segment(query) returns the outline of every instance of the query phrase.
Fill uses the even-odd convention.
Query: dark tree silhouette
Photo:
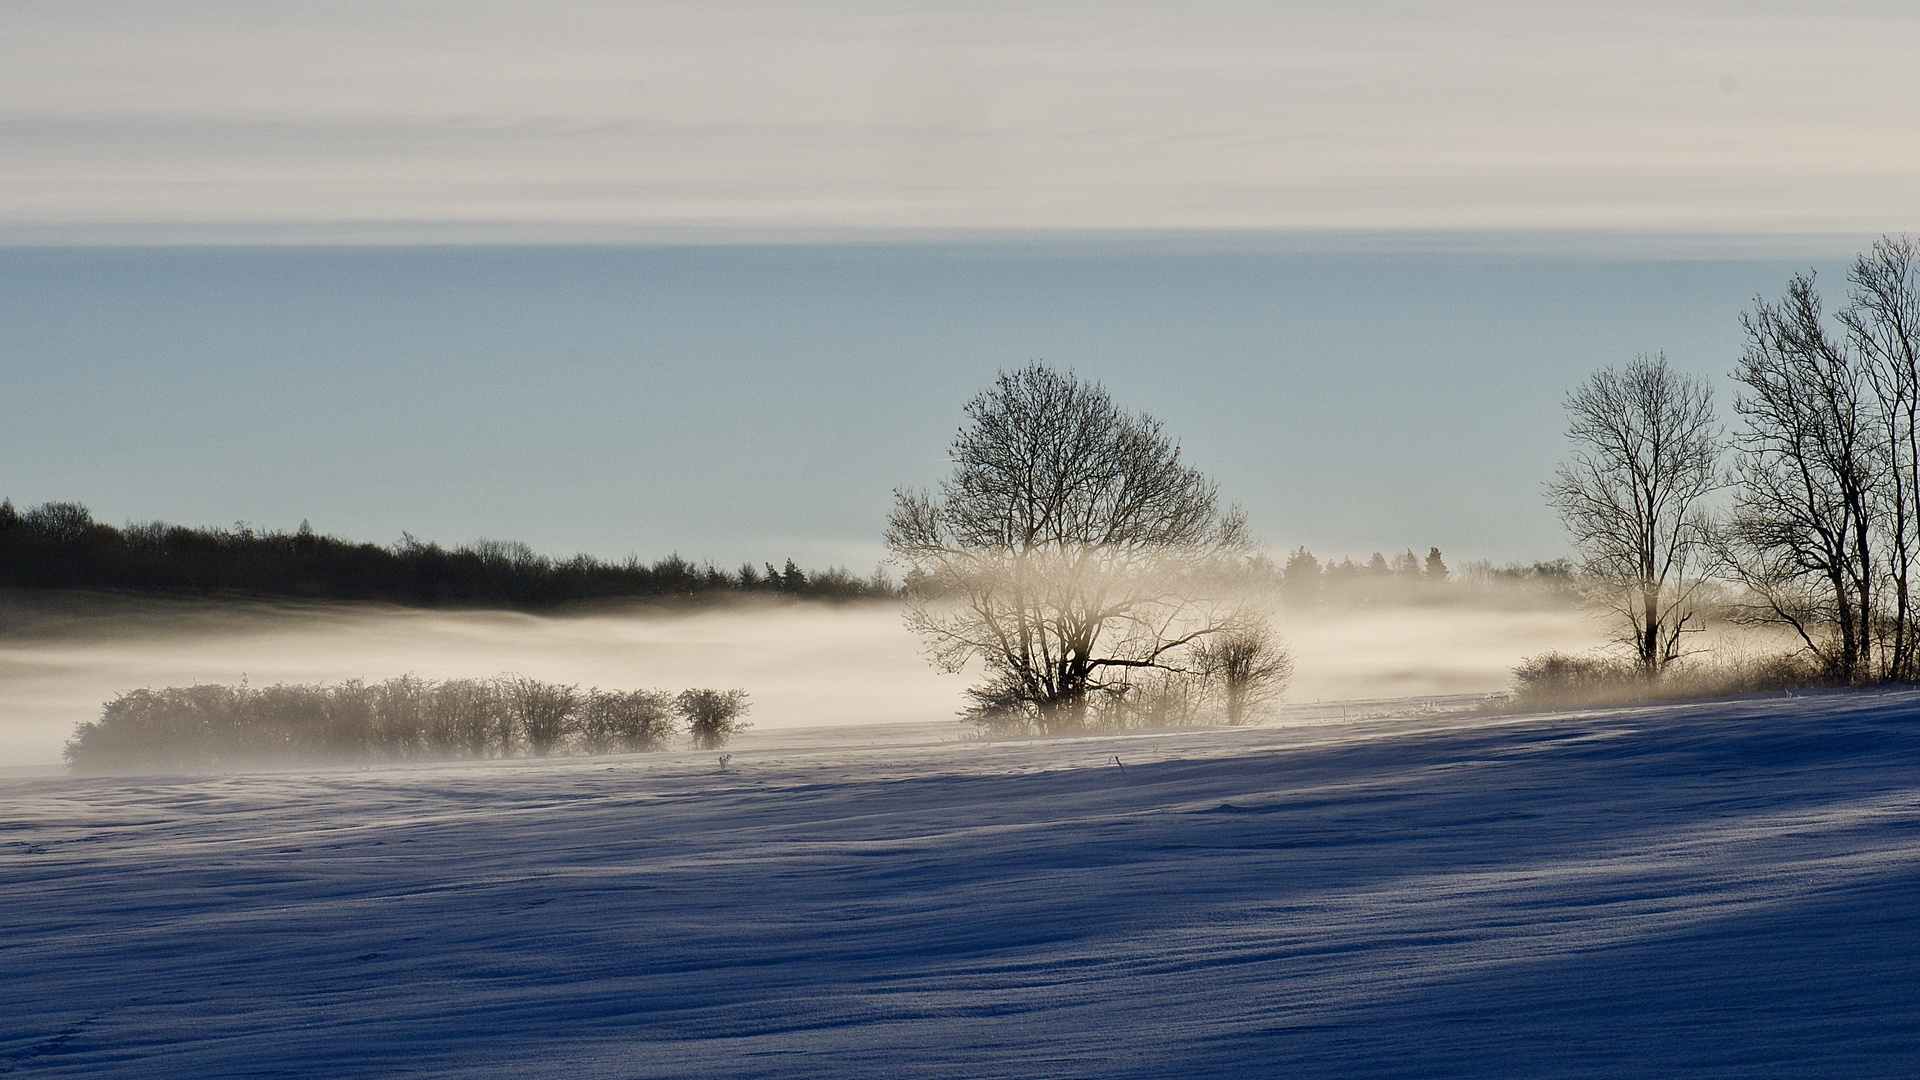
[[[1887,238],[1855,261],[1849,304],[1839,315],[1840,334],[1829,333],[1812,274],[1795,275],[1779,304],[1761,301],[1742,319],[1748,341],[1734,378],[1744,385],[1736,407],[1745,425],[1737,502],[1723,538],[1724,565],[1759,596],[1762,616],[1792,626],[1838,682],[1916,676],[1910,571],[1920,552],[1915,492],[1920,488],[1920,436],[1915,430],[1916,355],[1920,355],[1920,283],[1912,241]]]
[[[378,600],[409,604],[544,607],[584,600],[623,597],[676,598],[712,597],[737,590],[834,599],[898,596],[897,590],[881,575],[863,579],[839,568],[807,573],[789,560],[785,571],[730,573],[713,566],[699,566],[674,554],[647,565],[634,558],[617,564],[582,555],[559,561],[536,553],[520,542],[485,541],[450,549],[407,536],[391,548],[318,534],[305,521],[295,532],[261,531],[241,523],[230,529],[194,529],[154,522],[117,528],[94,521],[88,509],[76,503],[48,503],[19,512],[9,500],[0,500],[0,587],[43,589],[81,588],[214,595],[239,593],[347,600]]]
[[[1602,596],[1627,626],[1625,637],[1646,676],[1655,676],[1680,654],[1682,635],[1696,629],[1697,569],[1710,540],[1703,502],[1721,486],[1719,433],[1705,381],[1672,371],[1663,355],[1651,358],[1642,354],[1620,371],[1610,368],[1597,372],[1567,398],[1568,436],[1575,446],[1573,461],[1563,465],[1548,491],[1583,558],[1583,568],[1602,587]],[[1438,561],[1437,549],[1429,559],[1429,568]]]
[[[1303,546],[1296,548],[1288,557],[1281,573],[1281,592],[1290,608],[1309,609],[1319,604],[1322,599],[1325,581],[1319,560]]]
[[[1865,381],[1854,354],[1827,332],[1812,275],[1795,275],[1778,305],[1761,301],[1741,319],[1749,341],[1734,376],[1744,386],[1735,406],[1746,427],[1740,437],[1739,487],[1722,549],[1726,566],[1758,596],[1765,616],[1791,626],[1840,682],[1858,682],[1870,665],[1874,587],[1870,540],[1873,430],[1864,409]]]
[[[1920,681],[1920,635],[1916,631],[1912,576],[1916,563],[1920,563],[1920,247],[1907,237],[1887,238],[1859,257],[1850,272],[1850,304],[1838,314],[1872,391],[1879,481],[1875,488],[1874,510],[1882,536],[1882,564],[1890,597],[1891,626],[1886,629],[1884,675],[1897,680]]]
[[[973,690],[975,720],[999,726],[1017,720],[1043,732],[1084,728],[1090,692],[1123,693],[1130,673],[1192,671],[1191,647],[1246,622],[1231,579],[1246,568],[1253,552],[1241,513],[1220,508],[1214,484],[1186,463],[1157,420],[1120,410],[1100,386],[1037,363],[1002,376],[964,407],[968,421],[951,444],[954,470],[936,494],[899,490],[885,539],[893,560],[907,571],[908,623],[927,642],[932,660],[952,671],[977,658],[986,665],[987,681]]]

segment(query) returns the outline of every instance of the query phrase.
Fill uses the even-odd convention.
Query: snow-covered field
[[[49,1076],[1592,1077],[1910,1077],[1920,1074],[1920,691],[1888,691],[1518,716],[1429,714],[1224,731],[989,744],[956,740],[952,724],[763,734],[721,770],[711,753],[188,777],[0,779],[0,1071]]]

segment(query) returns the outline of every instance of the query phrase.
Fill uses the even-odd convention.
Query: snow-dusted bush
[[[1663,699],[1712,697],[1829,685],[1833,680],[1816,659],[1803,653],[1750,653],[1721,649],[1685,659],[1668,671],[1658,684],[1656,696]]]
[[[666,690],[605,691],[595,688],[589,691],[580,708],[578,730],[581,748],[589,754],[628,751],[648,751],[666,749],[677,729],[673,715],[674,697]]]
[[[1090,711],[1088,728],[1095,731],[1106,730],[1153,729],[1195,726],[1212,720],[1206,708],[1209,687],[1204,677],[1177,673],[1147,673],[1134,679],[1119,692],[1108,692],[1096,699]]]
[[[511,749],[511,725],[498,689],[493,680],[453,679],[433,684],[427,711],[427,744],[443,756],[485,757],[491,744],[498,738],[504,754]]]
[[[676,707],[687,723],[696,749],[717,749],[725,746],[734,734],[751,725],[739,719],[750,709],[745,690],[690,689],[682,692],[676,699]]]
[[[203,766],[216,763],[222,746],[233,747],[237,705],[232,687],[198,685],[184,688],[142,689],[120,694],[106,704],[100,721],[82,724],[65,747],[65,755],[76,767],[107,766],[139,760],[157,767]]]
[[[574,728],[580,699],[577,686],[556,684],[519,676],[503,676],[500,681],[503,696],[510,712],[535,756],[548,756]]]

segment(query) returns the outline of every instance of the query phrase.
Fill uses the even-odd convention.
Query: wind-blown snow
[[[1914,1076],[1920,1051],[1920,693],[1903,689],[1524,716],[1426,716],[1241,730],[993,744],[938,740],[951,726],[879,746],[825,733],[738,750],[723,773],[710,753],[182,778],[0,780],[0,1071],[52,1076],[1689,1076]]]

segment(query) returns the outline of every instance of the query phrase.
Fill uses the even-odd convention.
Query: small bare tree
[[[1236,725],[1246,722],[1254,711],[1278,697],[1293,673],[1293,657],[1281,644],[1269,626],[1261,622],[1235,629],[1206,641],[1194,650],[1194,662],[1204,678],[1219,689],[1227,722]]]
[[[739,719],[750,709],[746,690],[688,689],[678,695],[675,704],[680,714],[686,721],[696,749],[719,749],[725,747],[734,735],[752,725]]]
[[[1705,500],[1722,485],[1718,468],[1721,446],[1707,383],[1671,370],[1664,356],[1641,356],[1619,371],[1609,368],[1596,372],[1566,400],[1574,459],[1561,467],[1548,492],[1581,555],[1585,571],[1603,586],[1606,601],[1625,623],[1624,641],[1631,646],[1643,672],[1653,678],[1681,654],[1682,635],[1697,629],[1696,595],[1701,579],[1694,573],[1710,541],[1703,512]]]
[[[1130,675],[1185,671],[1192,646],[1240,623],[1234,575],[1253,555],[1242,514],[1220,510],[1214,484],[1180,459],[1179,448],[1151,417],[1122,412],[1100,386],[1037,364],[1002,375],[964,407],[968,420],[951,445],[955,470],[935,495],[899,490],[885,539],[892,559],[907,571],[908,625],[922,636],[936,665],[956,671],[975,658],[985,663],[987,680],[973,691],[975,721],[994,729],[1078,730],[1086,726],[1089,694],[1124,692]]]

